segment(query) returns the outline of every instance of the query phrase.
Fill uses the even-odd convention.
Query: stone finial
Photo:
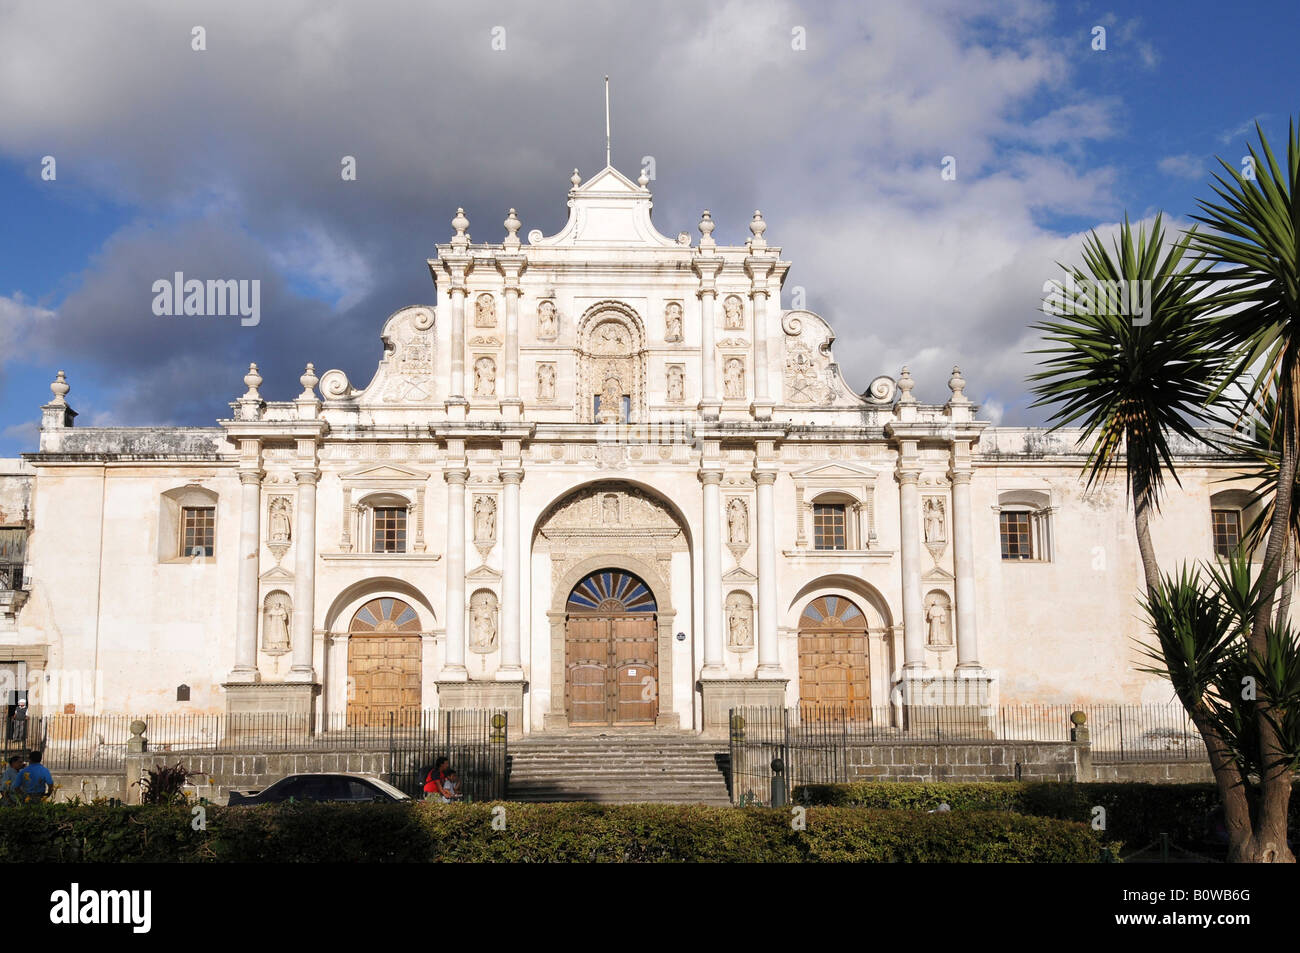
[[[503,224],[507,231],[507,235],[504,241],[504,245],[509,248],[518,248],[520,245],[520,240],[517,233],[521,227],[521,222],[517,217],[515,208],[511,208]]]
[[[575,168],[570,178],[570,180],[574,188],[576,188],[580,185],[582,180],[578,169]]]
[[[308,362],[304,373],[299,379],[301,384],[304,389],[302,394],[299,396],[299,400],[315,400],[316,396],[314,390],[320,379],[314,374],[314,365]]]
[[[469,225],[469,221],[465,215],[463,208],[458,208],[456,215],[453,219],[452,223],[455,233],[450,244],[456,247],[464,247],[469,245],[470,241],[470,237],[467,231]]]
[[[706,209],[702,214],[702,218],[699,225],[699,230],[702,235],[700,243],[700,248],[712,248],[716,246],[716,241],[712,238],[712,234],[715,228],[715,224],[712,219],[710,211]]]
[[[948,385],[953,396],[950,399],[950,403],[970,403],[969,399],[964,394],[964,390],[966,382],[958,366],[954,366],[952,375],[948,381]]]
[[[70,391],[70,386],[66,380],[65,370],[58,370],[55,381],[50,384],[50,389],[54,396],[51,403],[58,404],[66,404],[66,396]]]
[[[761,211],[756,210],[749,226],[751,232],[753,237],[748,243],[751,248],[765,248],[767,244],[763,236],[767,226],[762,216]]]
[[[905,365],[902,369],[898,383],[898,389],[900,393],[898,400],[899,403],[915,403],[915,398],[910,394],[916,384],[910,373],[909,367]]]
[[[646,189],[650,180],[646,170],[643,168],[637,180],[642,189]]]
[[[258,389],[263,380],[255,363],[250,363],[248,373],[244,376],[243,380],[248,389],[241,399],[246,400],[260,401],[262,399]]]

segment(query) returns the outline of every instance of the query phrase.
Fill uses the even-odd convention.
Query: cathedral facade
[[[607,167],[585,183],[574,171],[567,224],[557,235],[526,234],[512,209],[499,242],[473,242],[463,210],[429,265],[439,303],[401,308],[382,325],[383,355],[369,383],[306,365],[295,401],[264,401],[255,364],[228,416],[209,428],[77,428],[61,372],[43,414],[39,449],[0,471],[0,523],[19,556],[0,602],[0,659],[15,684],[29,686],[34,713],[311,712],[319,723],[379,724],[390,712],[440,708],[504,708],[524,731],[646,725],[720,732],[733,705],[846,705],[891,721],[935,705],[987,712],[998,704],[1168,701],[1168,687],[1136,671],[1141,575],[1122,483],[1083,490],[1077,433],[994,427],[980,418],[961,370],[952,371],[944,404],[922,404],[909,371],[849,381],[833,358],[831,327],[815,313],[781,307],[789,267],[756,211],[744,245],[719,245],[707,211],[696,238],[662,236],[652,224],[649,186]],[[1212,559],[1249,520],[1249,499],[1229,460],[1184,446],[1181,477],[1153,531],[1162,561]]]

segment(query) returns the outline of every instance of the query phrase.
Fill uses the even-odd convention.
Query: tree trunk
[[[1289,532],[1284,555],[1281,579],[1281,589],[1274,624],[1279,629],[1288,624],[1294,581],[1296,552],[1294,534]]]
[[[1139,553],[1142,562],[1148,595],[1154,591],[1160,581],[1160,575],[1149,527],[1151,508],[1151,495],[1147,487],[1134,491],[1134,513],[1136,534]]]

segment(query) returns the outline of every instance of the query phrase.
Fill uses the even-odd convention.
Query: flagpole
[[[611,164],[610,135],[609,85],[609,78],[607,74],[605,77],[605,108],[606,130],[606,165],[608,168]]]

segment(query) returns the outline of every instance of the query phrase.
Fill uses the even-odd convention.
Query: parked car
[[[287,776],[260,790],[231,790],[227,806],[278,803],[289,801],[360,803],[411,801],[409,796],[390,784],[377,778],[354,774],[297,774]]]

